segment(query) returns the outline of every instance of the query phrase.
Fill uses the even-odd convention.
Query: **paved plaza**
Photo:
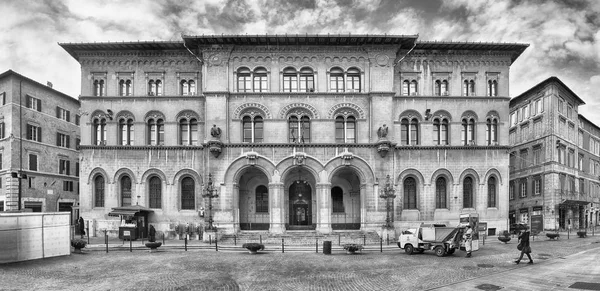
[[[281,246],[267,245],[265,252],[254,255],[249,254],[238,245],[218,245],[219,251],[215,251],[215,246],[191,241],[188,250],[184,250],[183,241],[170,240],[156,253],[150,253],[136,240],[130,253],[128,242],[110,241],[108,254],[101,238],[94,238],[82,254],[0,265],[1,290],[8,290],[576,290],[569,287],[579,282],[589,284],[580,286],[600,286],[600,235],[578,238],[572,234],[568,240],[565,232],[557,242],[538,236],[532,243],[535,265],[513,264],[518,254],[515,238],[507,244],[500,243],[496,237],[490,237],[473,258],[465,258],[462,250],[449,257],[437,257],[431,252],[409,256],[392,244],[388,246],[370,245],[360,254],[348,255],[334,242],[331,256],[316,252],[315,246],[286,246],[285,253],[281,253]]]

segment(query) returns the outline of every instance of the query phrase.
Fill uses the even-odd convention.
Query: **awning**
[[[109,216],[113,216],[118,217],[122,215],[125,215],[132,216],[140,212],[153,212],[153,210],[139,205],[132,205],[134,206],[129,206],[117,207],[113,208],[112,211],[108,213]]]
[[[587,201],[577,200],[568,200],[568,199],[561,202],[561,205],[566,206],[584,206],[592,202]]]

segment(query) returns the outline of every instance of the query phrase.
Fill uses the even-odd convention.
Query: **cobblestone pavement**
[[[227,250],[242,250],[240,246],[225,246],[219,253],[212,249],[190,249],[186,252],[180,246],[161,247],[157,253],[150,253],[145,249],[111,248],[108,254],[101,248],[86,250],[81,254],[0,265],[0,290],[7,290],[428,290],[474,279],[506,273],[524,266],[512,264],[518,254],[515,238],[505,245],[493,237],[487,240],[485,245],[470,258],[465,258],[463,251],[458,251],[453,255],[439,258],[431,250],[421,254],[407,255],[400,249],[391,245],[379,253],[379,247],[371,246],[360,254],[347,256],[339,246],[334,246],[332,255],[323,255],[305,247],[303,252],[287,248],[285,254],[279,251],[267,251],[275,246],[268,246],[266,252],[255,255]],[[544,238],[538,238],[531,243],[536,264],[526,267],[534,268],[555,263],[570,254],[593,249],[600,250],[600,235],[583,238],[572,237],[567,240],[566,235],[556,242]],[[586,266],[581,266],[583,273]]]

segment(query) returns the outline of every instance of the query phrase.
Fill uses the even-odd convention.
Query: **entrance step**
[[[273,234],[266,231],[242,231],[233,235],[224,235],[220,238],[221,243],[230,244],[241,244],[249,242],[257,242],[265,244],[277,245],[281,245],[283,239],[284,245],[314,245],[315,243],[322,244],[323,241],[332,241],[332,243],[342,245],[348,243],[353,243],[367,245],[380,244],[380,236],[375,232],[351,231],[335,231],[329,234],[324,234],[314,231],[287,230],[284,234]]]

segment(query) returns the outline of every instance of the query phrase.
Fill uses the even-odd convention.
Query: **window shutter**
[[[31,125],[27,125],[27,127],[26,138],[29,140],[33,139],[32,138],[31,133],[31,129],[32,131]]]
[[[26,106],[27,108],[31,108],[32,107],[31,104],[32,106],[31,101],[32,101],[31,97],[27,96],[26,101]]]
[[[56,145],[59,146],[60,146],[60,133],[57,133],[56,136]]]
[[[70,136],[66,136],[66,147],[69,148],[70,148]]]
[[[60,119],[61,118],[60,113],[60,107],[57,106],[56,109],[56,117]]]
[[[66,161],[66,175],[70,175],[70,161]]]
[[[70,122],[70,111],[66,111],[66,121],[69,122]]]
[[[38,134],[37,141],[40,142],[42,142],[42,128],[40,127],[37,128]]]
[[[41,99],[37,99],[37,109],[40,113],[42,110],[41,103]]]

